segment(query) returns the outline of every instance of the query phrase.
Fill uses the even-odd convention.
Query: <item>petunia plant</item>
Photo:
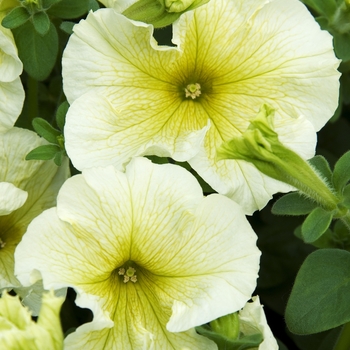
[[[0,291],[0,349],[106,349],[345,350],[350,348],[349,256],[350,252],[350,74],[350,0],[0,0]]]

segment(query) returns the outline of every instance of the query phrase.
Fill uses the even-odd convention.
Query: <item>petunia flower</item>
[[[23,67],[22,63],[18,57],[17,48],[11,31],[3,27],[1,23],[6,14],[5,8],[13,2],[9,2],[9,3],[1,1],[0,3],[0,132],[4,132],[13,126],[19,115],[22,109],[25,95],[19,75],[22,73]]]
[[[8,131],[0,134],[0,231],[0,289],[7,288],[9,289],[21,286],[19,282],[14,275],[14,252],[17,245],[20,241],[28,226],[32,219],[44,210],[53,206],[56,204],[56,198],[59,188],[69,175],[68,161],[59,168],[51,161],[26,161],[25,156],[34,148],[46,142],[31,131],[18,128],[12,128]]]
[[[0,299],[0,342],[2,349],[11,350],[61,350],[63,346],[63,335],[60,323],[59,312],[64,299],[61,297],[59,298],[54,296],[53,292],[44,294],[43,299],[43,303],[37,323],[31,320],[31,315],[26,308],[22,306],[18,296],[14,297],[4,292]]]
[[[259,296],[254,296],[256,297],[252,297],[252,302],[248,302],[244,307],[239,313],[240,327],[241,332],[245,335],[253,334],[258,330],[263,336],[263,340],[257,349],[262,350],[276,350],[279,348],[276,339],[275,339],[267,322],[263,307],[260,303]]]
[[[173,42],[176,47],[158,46],[152,35],[153,27],[140,22],[131,21],[112,9],[102,9],[92,13],[75,27],[63,56],[64,90],[71,105],[65,129],[67,151],[77,169],[113,164],[121,170],[136,155],[155,155],[189,162],[199,175],[218,192],[240,202],[248,214],[263,207],[274,192],[291,190],[287,186],[262,174],[252,165],[240,160],[226,160],[218,164],[215,159],[216,150],[222,143],[242,134],[264,102],[276,110],[275,127],[281,141],[306,159],[313,155],[316,141],[315,129],[319,130],[333,114],[338,103],[339,75],[336,69],[339,63],[333,52],[331,35],[321,29],[304,5],[296,0],[212,0],[207,4],[183,14],[173,26]]]
[[[215,194],[204,198],[200,187],[194,176],[181,167],[169,164],[157,165],[144,158],[136,158],[126,168],[126,173],[118,171],[113,167],[85,169],[82,174],[68,179],[62,187],[57,200],[57,208],[49,209],[33,220],[15,253],[16,275],[25,286],[34,283],[36,279],[36,272],[40,270],[46,290],[71,286],[77,291],[77,305],[90,308],[94,314],[94,320],[79,327],[76,332],[69,335],[65,342],[66,349],[75,349],[83,344],[85,349],[146,349],[216,349],[216,345],[209,340],[196,334],[193,327],[242,308],[255,288],[260,254],[256,246],[256,237],[245,217],[241,207],[226,197]]]

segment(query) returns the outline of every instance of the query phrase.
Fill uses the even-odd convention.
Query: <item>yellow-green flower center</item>
[[[187,98],[191,97],[189,98],[195,99],[201,95],[201,85],[198,83],[191,83],[193,84],[188,84],[185,89],[185,97]]]
[[[126,271],[124,267],[120,268],[119,267],[118,274],[121,276],[123,276],[123,282],[126,283],[130,281],[134,283],[137,282],[137,276],[135,275],[136,271],[136,269],[130,266],[126,269]]]

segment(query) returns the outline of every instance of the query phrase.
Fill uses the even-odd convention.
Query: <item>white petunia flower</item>
[[[240,206],[224,196],[214,194],[204,198],[200,187],[195,178],[185,169],[171,164],[156,165],[144,158],[136,158],[126,167],[126,173],[118,172],[114,167],[85,169],[82,174],[67,180],[60,190],[57,201],[57,208],[49,209],[33,220],[15,253],[16,265],[16,275],[24,285],[32,284],[37,278],[31,271],[40,271],[46,289],[54,289],[71,286],[78,292],[77,305],[92,309],[95,320],[80,327],[66,339],[66,349],[75,349],[83,343],[85,349],[141,349],[143,345],[148,349],[216,349],[216,345],[209,340],[196,334],[193,327],[242,308],[255,288],[260,254],[256,246],[256,236],[246,219]]]
[[[8,131],[0,134],[0,239],[0,290],[4,288],[12,288],[21,286],[19,282],[14,275],[14,252],[17,245],[25,232],[28,225],[32,219],[44,210],[53,206],[56,204],[56,198],[59,188],[69,175],[69,170],[67,160],[61,167],[57,167],[52,161],[26,161],[25,156],[35,147],[45,144],[44,140],[37,136],[34,132],[18,128],[12,128]]]
[[[4,28],[1,24],[2,19],[4,18],[6,13],[2,8],[5,4],[0,3],[0,84],[0,132],[4,132],[12,127],[20,114],[22,109],[25,95],[21,81],[19,77],[23,69],[22,63],[18,57],[17,48],[12,33],[9,29]]]
[[[222,143],[242,134],[263,104],[267,103],[276,109],[275,127],[282,142],[306,159],[313,155],[316,141],[315,129],[319,130],[333,114],[338,104],[339,74],[336,69],[339,63],[333,52],[331,35],[321,29],[304,5],[296,0],[212,0],[207,4],[183,14],[173,26],[173,42],[177,47],[158,46],[152,35],[152,26],[129,20],[112,9],[102,9],[91,14],[75,27],[63,56],[64,90],[71,105],[67,118],[65,132],[67,152],[78,169],[112,164],[122,170],[133,156],[146,155],[169,156],[178,161],[188,161],[201,177],[217,191],[241,203],[248,214],[263,207],[273,194],[279,191],[287,191],[291,188],[262,174],[252,165],[240,160],[226,160],[218,164],[215,159],[216,150]]]
[[[248,302],[244,307],[239,313],[240,327],[240,331],[245,335],[255,334],[257,330],[263,335],[263,340],[257,349],[262,350],[278,350],[278,345],[276,339],[275,339],[267,322],[263,307],[260,303],[259,296],[254,296],[256,297],[252,297],[253,302]]]

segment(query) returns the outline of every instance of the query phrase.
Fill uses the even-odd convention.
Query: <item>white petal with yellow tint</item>
[[[5,28],[0,25],[0,132],[4,132],[13,126],[22,109],[24,98],[24,91],[19,75],[22,73],[23,67],[22,63],[18,57],[17,50],[11,31]],[[0,15],[0,21],[2,20],[5,14],[3,11]]]
[[[256,333],[257,330],[260,331],[263,336],[263,340],[257,349],[262,350],[278,350],[278,346],[277,342],[272,333],[267,322],[263,307],[260,303],[259,296],[252,297],[253,302],[248,302],[245,306],[239,313],[240,327],[240,331],[245,335],[250,335]]]
[[[18,188],[11,183],[5,182],[0,182],[0,216],[9,214],[13,211],[21,207],[25,202],[28,196],[28,193]]]
[[[223,196],[215,195],[205,198],[197,181],[187,170],[174,165],[156,165],[143,158],[135,158],[126,168],[125,174],[112,167],[85,169],[82,175],[78,175],[66,181],[59,194],[57,208],[49,209],[32,221],[26,234],[16,250],[16,274],[23,284],[33,283],[33,269],[42,273],[45,288],[73,287],[77,290],[79,307],[91,307],[95,316],[91,324],[84,325],[68,337],[67,343],[72,350],[81,340],[88,345],[88,350],[103,347],[116,350],[118,345],[124,349],[142,348],[146,338],[150,348],[159,349],[217,349],[213,342],[195,333],[194,327],[227,313],[239,310],[249,298],[256,284],[260,253],[256,246],[256,237],[239,206]],[[132,266],[135,270],[135,280],[124,283],[124,272]],[[114,322],[113,328],[108,323],[109,319]],[[32,250],[36,254],[28,255]]]
[[[132,104],[127,101],[119,107],[115,107],[102,94],[87,93],[73,103],[68,112],[65,130],[66,149],[74,165],[78,169],[100,166],[114,165],[119,169],[123,169],[123,165],[129,162],[132,157],[151,154],[161,157],[172,157],[180,161],[185,161],[197,153],[209,128],[209,122],[203,119],[190,100],[188,104],[178,103],[175,99],[171,106],[155,102],[163,100],[161,94],[156,93],[151,97],[148,91],[139,91],[143,96],[137,104]],[[145,119],[145,109],[150,117]],[[171,113],[176,120],[168,118]],[[191,129],[193,124],[197,124],[195,128]],[[84,115],[77,118],[83,111]],[[190,114],[193,122],[189,121]],[[96,124],[96,115],[99,119]]]
[[[12,128],[4,133],[0,133],[0,181],[10,183],[19,189],[28,193],[28,198],[22,206],[7,215],[0,216],[0,237],[2,244],[2,248],[0,248],[0,289],[5,288],[19,287],[20,285],[14,274],[14,250],[24,234],[29,223],[39,214],[45,209],[56,205],[56,198],[59,188],[69,175],[69,165],[66,158],[61,167],[57,167],[52,161],[26,161],[25,156],[34,148],[47,143],[32,131],[16,128]]]

